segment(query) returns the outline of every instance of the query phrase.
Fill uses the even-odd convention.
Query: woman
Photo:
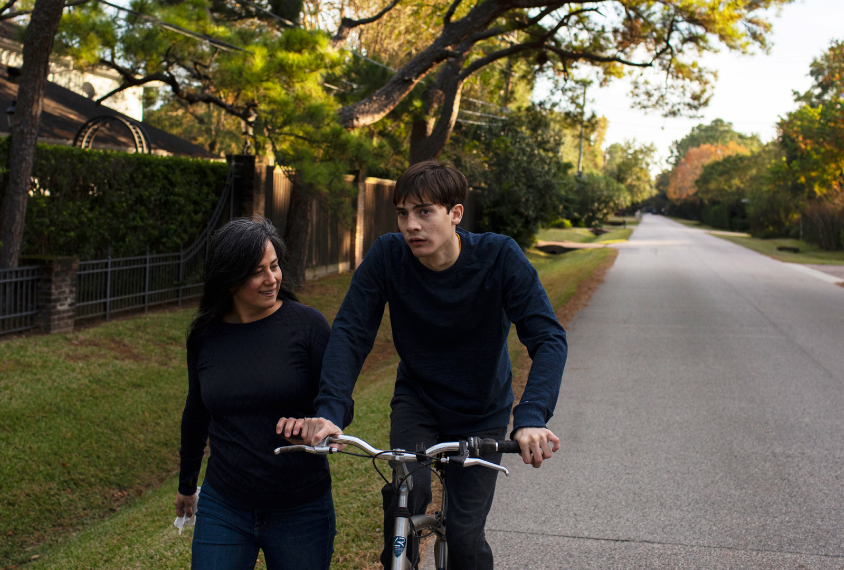
[[[329,569],[336,526],[326,458],[303,453],[273,455],[276,447],[289,444],[274,431],[279,417],[312,417],[324,350],[331,330],[320,312],[300,304],[290,289],[283,284],[279,262],[287,252],[272,223],[258,216],[251,219],[235,219],[213,234],[205,264],[204,288],[196,316],[187,333],[189,390],[182,420],[180,485],[174,502],[178,516],[198,515],[192,543],[192,569],[253,568],[259,550],[263,550],[268,568]],[[206,441],[210,440],[211,451],[200,498],[197,502],[197,481]]]

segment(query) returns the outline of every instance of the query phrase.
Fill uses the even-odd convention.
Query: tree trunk
[[[297,290],[305,287],[306,275],[307,257],[313,220],[313,198],[297,179],[295,174],[292,181],[292,186],[286,226],[285,239],[291,258],[287,268],[288,275],[293,281]]]
[[[444,149],[454,128],[458,115],[463,85],[465,81],[461,74],[467,52],[461,57],[456,57],[447,61],[439,71],[436,81],[426,92],[426,99],[428,107],[428,116],[433,115],[438,109],[439,113],[435,123],[431,120],[418,120],[414,121],[411,132],[409,159],[411,164],[438,158]]]
[[[424,142],[431,136],[435,122],[433,118],[419,118],[413,120],[412,124],[409,149],[409,164],[412,165],[428,159],[425,153]]]
[[[23,64],[18,92],[8,160],[7,188],[3,196],[0,223],[0,240],[2,244],[0,251],[0,269],[17,267],[19,260],[23,237],[25,217],[45,87],[49,70],[49,60],[56,31],[61,18],[65,0],[37,0],[23,41]]]

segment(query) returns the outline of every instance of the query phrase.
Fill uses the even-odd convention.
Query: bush
[[[548,228],[569,229],[574,226],[570,220],[564,218],[560,218],[548,224]]]
[[[817,245],[826,250],[840,250],[844,248],[844,193],[831,193],[822,198],[809,201],[806,206],[803,215],[803,239]]]
[[[751,233],[756,237],[767,238],[786,236],[794,229],[798,229],[800,205],[789,190],[781,185],[773,184],[761,185],[750,192],[748,207],[748,215]]]
[[[153,253],[178,252],[181,245],[187,246],[195,239],[213,210],[225,185],[228,169],[225,163],[191,159],[107,151],[84,150],[71,147],[38,145],[36,154],[24,233],[23,255],[74,255],[84,260],[104,257],[110,246],[114,256],[142,255],[148,246]],[[6,164],[8,153],[8,138],[0,143],[0,164]]]
[[[702,219],[703,223],[714,228],[730,230],[730,208],[728,204],[716,204],[709,206],[704,206],[702,213]]]
[[[572,217],[577,219],[583,227],[592,227],[602,223],[617,210],[625,208],[630,204],[631,200],[628,190],[614,179],[597,173],[589,173],[583,177],[572,176],[566,180],[566,194],[574,197],[573,213]]]

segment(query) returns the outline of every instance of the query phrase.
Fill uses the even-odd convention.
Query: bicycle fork
[[[404,463],[400,463],[394,472],[394,477],[398,478],[395,482],[400,481],[398,507],[394,521],[393,556],[391,570],[411,570],[411,561],[408,557],[409,540],[415,540],[414,533],[420,534],[424,531],[435,534],[434,555],[435,569],[440,570],[447,570],[447,544],[445,534],[445,528],[442,521],[426,514],[411,516],[408,510],[408,495],[413,486],[412,475],[409,475],[407,467]]]

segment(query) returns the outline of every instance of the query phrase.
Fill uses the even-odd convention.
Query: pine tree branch
[[[401,0],[393,0],[388,6],[372,17],[356,20],[349,18],[343,17],[340,25],[337,31],[331,40],[331,45],[335,48],[346,41],[351,30],[357,27],[373,23],[380,19],[395,7]]]

